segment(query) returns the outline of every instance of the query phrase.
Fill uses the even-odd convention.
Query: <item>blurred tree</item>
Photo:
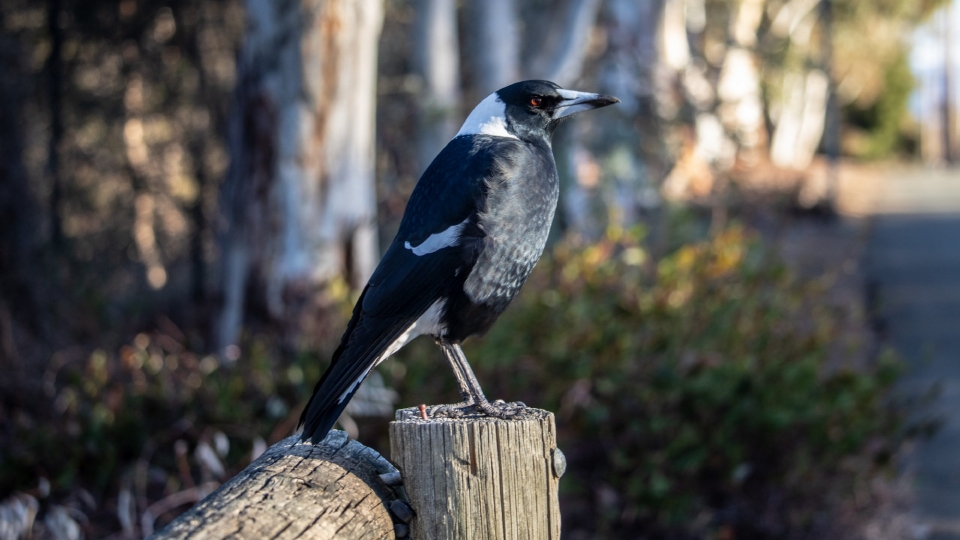
[[[494,91],[520,79],[520,67],[519,62],[520,40],[518,24],[519,8],[516,0],[471,0],[466,7],[469,20],[473,22],[469,36],[469,46],[465,48],[469,52],[472,84],[476,94],[475,99],[482,99]]]
[[[62,194],[62,182],[59,165],[59,155],[64,129],[63,125],[62,96],[63,74],[62,60],[64,37],[62,25],[62,0],[49,0],[47,22],[51,50],[47,60],[47,69],[50,116],[50,134],[47,164],[47,172],[50,177],[51,191],[49,206],[51,219],[51,236],[55,247],[62,247],[63,240],[61,219],[59,210]]]
[[[584,63],[590,51],[589,45],[602,2],[598,0],[565,0],[561,2],[548,2],[544,0],[472,0],[466,4],[464,20],[469,21],[463,45],[469,94],[473,101],[478,101],[500,88],[522,79],[543,79],[552,81],[563,87],[570,87],[583,75]]]
[[[36,322],[34,288],[29,278],[33,251],[36,246],[36,211],[27,173],[21,158],[23,133],[20,114],[24,75],[21,64],[22,54],[16,38],[0,33],[0,367],[8,381],[15,381],[19,365],[17,348],[14,338],[14,320]],[[0,29],[4,26],[5,11],[0,7]]]
[[[606,47],[599,59],[596,76],[600,92],[618,96],[623,103],[609,109],[602,120],[587,117],[577,122],[577,134],[567,153],[568,167],[575,172],[576,181],[570,183],[564,197],[564,211],[571,229],[592,238],[598,237],[610,221],[629,226],[637,222],[642,212],[656,206],[660,200],[656,190],[669,165],[669,153],[664,144],[657,111],[658,34],[663,18],[665,0],[655,0],[639,3],[626,0],[609,0],[600,19]],[[599,219],[589,210],[600,197],[607,207],[606,215]],[[607,177],[604,182],[599,181],[605,172]]]
[[[524,61],[523,68],[530,78],[550,80],[564,87],[569,87],[577,82],[583,74],[585,61],[590,50],[590,38],[593,33],[602,2],[598,0],[568,0],[565,4],[552,11],[544,9],[538,10],[541,14],[550,12],[550,22],[536,46],[526,41],[523,51],[530,50],[530,54],[518,52]]]
[[[889,0],[882,2],[855,2],[851,0],[833,0],[835,17],[835,60],[834,75],[837,82],[838,103],[842,106],[845,131],[843,139],[843,152],[856,157],[876,158],[888,156],[903,138],[902,127],[907,112],[907,99],[913,88],[914,81],[907,60],[912,30],[946,4],[949,0]]]
[[[457,132],[461,100],[459,58],[459,43],[457,25],[457,0],[416,0],[415,5],[415,19],[411,39],[413,45],[411,62],[415,73],[420,77],[418,124],[418,172],[422,172],[439,152]]]
[[[215,332],[215,346],[220,352],[237,342],[248,288],[263,296],[268,314],[295,331],[316,305],[321,285],[344,273],[355,287],[362,285],[373,271],[377,254],[374,176],[374,121],[378,39],[383,21],[382,0],[311,0],[277,3],[266,0],[246,0],[248,31],[240,54],[233,115],[229,126],[230,168],[221,190],[221,206],[225,224],[222,243],[222,306]]]
[[[673,83],[660,91],[660,118],[669,126],[664,139],[677,140],[676,165],[661,189],[668,199],[721,203],[727,179],[770,164],[775,168],[804,171],[823,144],[836,148],[836,134],[823,138],[829,108],[856,102],[857,110],[867,110],[879,101],[889,81],[885,77],[907,49],[909,32],[946,0],[865,2],[853,0],[666,0],[661,35],[660,63]],[[901,125],[906,102],[889,100],[904,106],[881,108],[893,118],[876,126]]]
[[[908,101],[915,82],[910,68],[908,56],[904,53],[898,61],[891,64],[885,76],[884,88],[875,101],[862,109],[856,101],[848,104],[843,111],[849,133],[847,150],[857,156],[868,159],[880,159],[897,153],[903,140],[902,125],[903,112],[907,110]]]

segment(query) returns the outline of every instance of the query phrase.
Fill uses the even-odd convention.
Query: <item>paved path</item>
[[[868,280],[877,286],[877,306],[886,340],[898,350],[907,362],[910,370],[903,383],[903,391],[912,392],[938,384],[941,392],[929,411],[940,416],[944,423],[935,437],[921,443],[911,458],[910,467],[915,475],[917,521],[928,526],[926,540],[960,540],[960,172],[917,168],[894,167],[874,169],[870,174],[842,176],[838,206],[871,216],[872,226],[865,253],[864,265]]]

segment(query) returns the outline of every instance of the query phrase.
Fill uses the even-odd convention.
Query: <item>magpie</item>
[[[558,176],[551,145],[552,134],[561,121],[579,112],[619,103],[615,97],[563,89],[550,81],[530,80],[510,84],[487,97],[469,114],[461,129],[426,169],[411,195],[396,236],[359,297],[343,337],[300,418],[303,439],[317,443],[325,437],[367,375],[379,364],[418,335],[433,336],[453,369],[465,406],[478,414],[503,418],[516,414],[516,409],[500,401],[488,402],[459,344],[468,337],[485,333],[517,294],[543,252],[558,200]]]

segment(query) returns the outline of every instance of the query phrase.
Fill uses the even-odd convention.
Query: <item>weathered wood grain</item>
[[[560,516],[557,494],[560,475],[563,471],[562,454],[557,450],[554,417],[550,412],[529,408],[521,418],[507,420],[486,417],[442,418],[422,419],[418,409],[397,410],[396,421],[390,424],[391,458],[402,474],[406,490],[416,515],[411,523],[411,536],[417,540],[481,540],[558,539],[560,535]]]
[[[348,438],[344,432],[333,430],[321,444],[299,443],[299,436],[292,436],[273,446],[240,473],[150,538],[155,539],[218,539],[222,538],[257,539],[392,539],[406,534],[408,528],[392,516],[388,508],[402,498],[400,489],[387,486],[379,477],[398,472],[387,460],[374,451]]]

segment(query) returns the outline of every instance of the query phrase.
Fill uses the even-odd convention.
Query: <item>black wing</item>
[[[488,183],[497,181],[501,156],[512,151],[523,151],[521,144],[506,140],[506,152],[495,147],[505,146],[502,139],[491,141],[489,137],[462,137],[452,140],[426,171],[411,196],[397,235],[370,279],[355,307],[351,320],[329,367],[318,383],[299,421],[304,427],[302,439],[323,440],[365,377],[392,343],[436,301],[446,296],[452,287],[461,286],[476,261],[483,244],[483,233],[477,225],[478,215],[483,209]],[[432,234],[436,234],[466,221],[457,243],[419,257],[404,245],[418,246]]]

